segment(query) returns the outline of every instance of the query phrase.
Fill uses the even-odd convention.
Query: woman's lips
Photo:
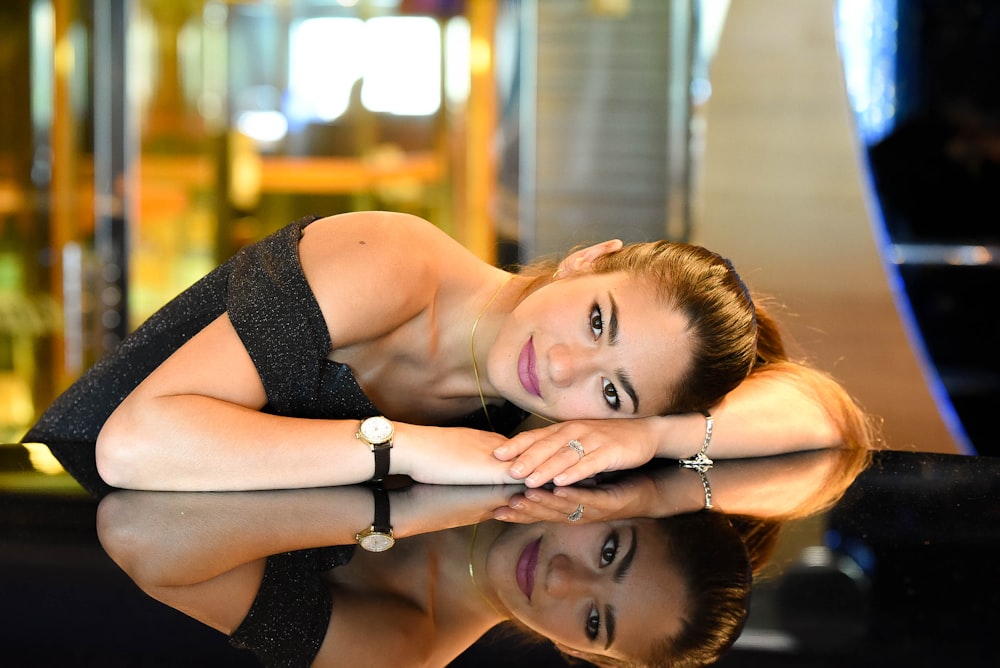
[[[536,371],[535,350],[533,344],[533,338],[529,338],[520,352],[517,365],[519,379],[524,389],[531,394],[540,397],[540,387]]]
[[[516,576],[518,585],[521,590],[530,601],[534,589],[536,569],[538,561],[541,538],[537,540],[525,547],[520,556],[517,563]]]

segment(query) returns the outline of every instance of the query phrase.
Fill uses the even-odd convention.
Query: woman
[[[100,502],[98,532],[107,551],[148,594],[231,636],[235,645],[253,650],[267,666],[369,665],[446,666],[493,626],[508,620],[526,632],[552,641],[565,654],[603,665],[701,665],[717,658],[736,638],[746,616],[750,582],[749,556],[738,532],[720,513],[697,512],[660,519],[619,519],[596,523],[507,524],[489,521],[468,525],[505,503],[511,487],[418,486],[390,493],[392,524],[401,539],[389,552],[373,553],[354,549],[352,534],[372,516],[370,491],[355,487],[221,494],[171,494],[127,491],[113,493]]]
[[[181,491],[293,488],[349,484],[400,472],[420,482],[570,484],[603,471],[629,469],[657,457],[684,458],[697,453],[718,458],[754,456],[845,444],[865,450],[870,441],[863,415],[835,382],[805,367],[787,362],[771,320],[756,307],[729,262],[698,247],[663,243],[629,246],[613,240],[573,252],[552,269],[513,275],[485,264],[431,224],[404,214],[363,212],[297,222],[243,251],[164,308],[56,401],[25,440],[95,443],[101,476],[114,487]],[[555,424],[505,437],[527,411]]]

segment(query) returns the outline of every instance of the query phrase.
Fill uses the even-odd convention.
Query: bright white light
[[[439,109],[441,101],[441,38],[439,24],[432,19],[423,17],[379,17],[366,21],[364,41],[366,45],[364,79],[361,95],[362,102],[368,110],[399,115],[431,115]]]
[[[448,22],[445,33],[445,94],[450,103],[458,105],[462,104],[468,99],[470,88],[470,65],[471,31],[468,21],[462,17],[456,17]]]
[[[364,41],[364,21],[354,18],[317,18],[304,20],[293,26],[290,33],[289,76],[289,116],[298,120],[332,121],[344,114],[349,107],[352,88],[361,76],[366,48]]]
[[[288,122],[284,115],[277,111],[257,111],[251,110],[240,113],[236,122],[237,129],[247,136],[261,143],[272,143],[280,141],[288,133]]]
[[[855,0],[851,2],[841,0],[837,5],[836,22],[837,39],[844,65],[847,94],[856,116],[859,134],[866,143],[875,143],[891,131],[896,121],[897,93],[895,89],[895,70],[897,29],[895,0]]]

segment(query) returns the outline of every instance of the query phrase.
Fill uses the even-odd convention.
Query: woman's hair
[[[667,389],[667,414],[707,410],[752,374],[788,374],[829,412],[840,432],[840,439],[846,451],[841,479],[849,483],[866,464],[866,454],[878,444],[878,429],[841,385],[828,375],[802,363],[789,360],[778,323],[752,295],[729,260],[700,246],[663,240],[629,245],[595,259],[592,268],[597,273],[625,272],[642,280],[655,290],[665,307],[677,309],[687,317],[694,359],[676,387]],[[520,274],[531,278],[525,293],[539,288],[550,281],[557,263],[549,258],[522,269]]]
[[[676,386],[668,389],[667,403],[672,414],[705,409],[714,404],[746,378],[757,362],[759,355],[780,358],[784,356],[784,349],[776,328],[768,317],[757,312],[748,290],[728,260],[702,247],[683,243],[657,241],[631,244],[597,258],[591,266],[596,273],[625,272],[646,282],[656,293],[666,307],[676,309],[686,316],[693,355],[692,362]],[[536,277],[529,290],[539,287],[551,273],[553,262],[536,264],[520,273]]]
[[[721,512],[701,511],[655,520],[666,541],[665,556],[680,575],[685,584],[685,601],[681,631],[673,636],[653,640],[646,655],[624,661],[600,655],[579,656],[596,665],[609,667],[639,666],[681,668],[707,665],[716,661],[732,646],[744,626],[748,611],[753,574],[772,552],[777,532],[778,523],[741,519],[736,524]]]

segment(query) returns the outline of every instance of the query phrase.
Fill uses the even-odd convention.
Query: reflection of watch
[[[365,418],[361,423],[356,437],[366,443],[372,450],[375,462],[375,468],[372,480],[377,481],[381,480],[387,476],[389,472],[390,459],[389,452],[393,444],[394,426],[387,418],[380,416]]]
[[[370,527],[357,533],[355,537],[359,545],[364,549],[370,552],[380,552],[388,550],[393,546],[395,541],[389,519],[389,500],[387,491],[380,485],[376,484],[372,488],[375,506],[373,523]]]

